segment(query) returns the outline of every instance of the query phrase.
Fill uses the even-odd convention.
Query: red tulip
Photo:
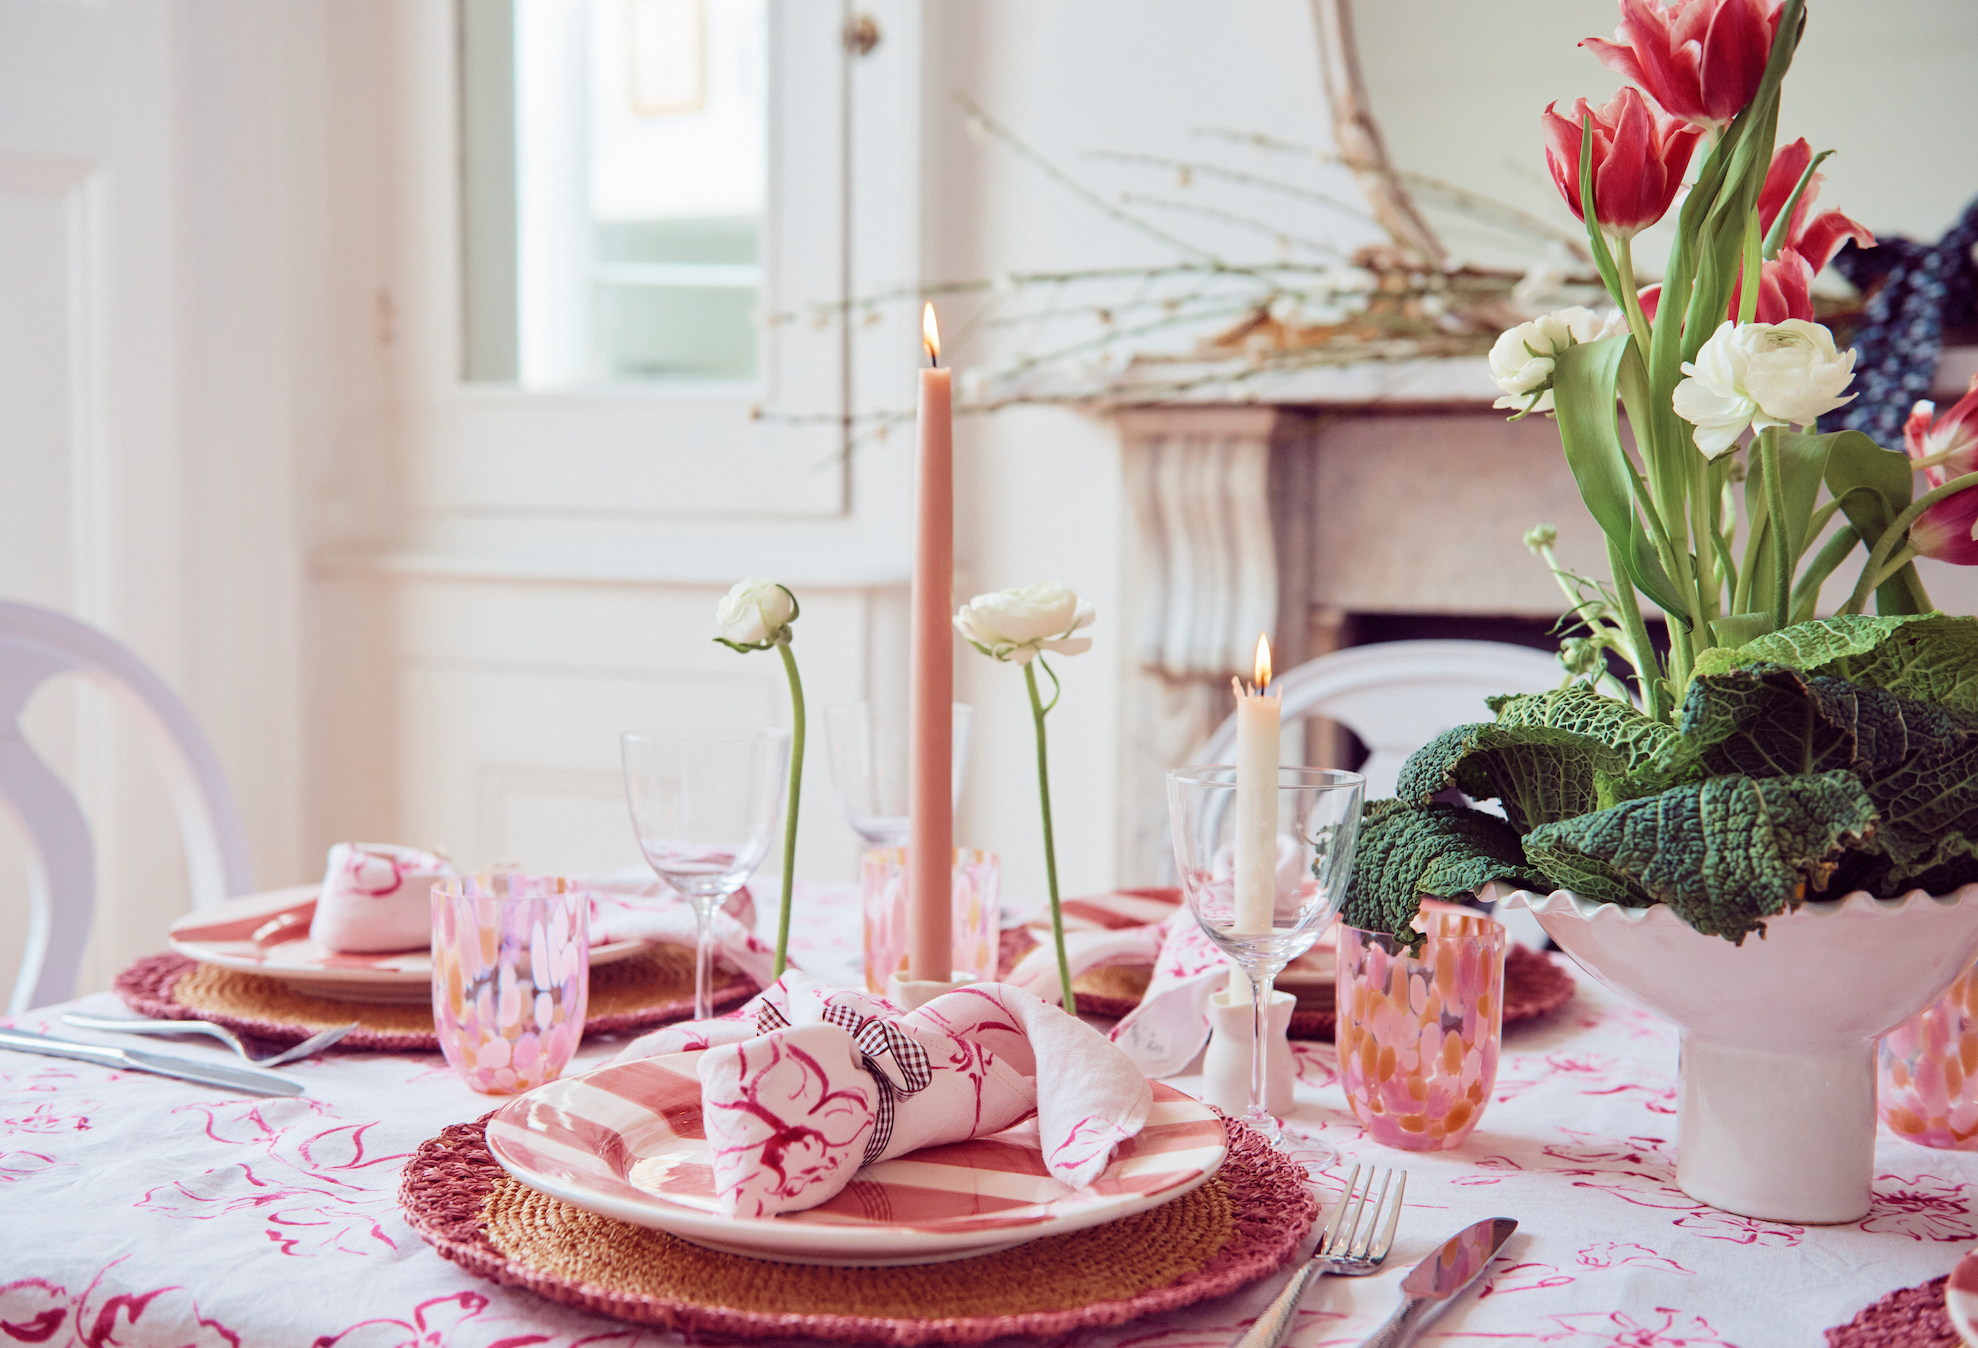
[[[1955,406],[1933,421],[1934,404],[1926,400],[1916,403],[1905,427],[1905,447],[1932,489],[1978,468],[1978,377],[1974,377],[1969,391]],[[1978,488],[1969,488],[1927,508],[1909,529],[1909,540],[1921,555],[1960,565],[1978,565]]]
[[[1583,122],[1593,119],[1593,201],[1603,232],[1626,239],[1655,223],[1668,211],[1701,132],[1697,127],[1654,113],[1634,89],[1624,87],[1604,107],[1592,108],[1585,99],[1576,100],[1571,119],[1555,113],[1556,103],[1548,106],[1542,116],[1548,166],[1556,184],[1576,217],[1583,218],[1580,191],[1580,154]]]
[[[1673,0],[1666,8],[1649,0],[1619,0],[1622,18],[1613,42],[1592,38],[1582,42],[1601,62],[1645,91],[1669,114],[1711,128],[1725,127],[1751,100],[1760,84],[1784,0]]]
[[[1796,205],[1788,224],[1784,245],[1798,253],[1817,275],[1832,259],[1846,239],[1853,238],[1860,247],[1874,247],[1876,240],[1871,231],[1838,211],[1829,210],[1816,216],[1811,211],[1824,175],[1816,172]],[[1808,142],[1803,138],[1776,150],[1759,198],[1761,230],[1767,235],[1813,158]]]
[[[1763,323],[1778,323],[1790,318],[1816,321],[1810,290],[1815,269],[1798,252],[1785,246],[1776,258],[1762,262],[1760,288],[1754,320]],[[1726,315],[1735,321],[1740,310],[1742,281],[1734,284]]]

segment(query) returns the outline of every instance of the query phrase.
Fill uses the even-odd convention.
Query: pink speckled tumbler
[[[1438,1150],[1459,1145],[1479,1120],[1493,1087],[1501,1040],[1505,927],[1478,913],[1424,903],[1416,928],[1427,933],[1419,957],[1385,934],[1340,926],[1337,950],[1337,1047],[1345,1098],[1374,1141],[1406,1150]]]
[[[1929,1147],[1978,1151],[1978,965],[1965,971],[1933,1006],[1880,1040],[1878,1099],[1882,1121],[1899,1136]]]
[[[584,1029],[588,987],[588,891],[561,877],[503,873],[438,881],[432,888],[433,1010],[438,1039],[446,1059],[474,1090],[492,1094],[519,1094],[558,1076],[573,1054]]]

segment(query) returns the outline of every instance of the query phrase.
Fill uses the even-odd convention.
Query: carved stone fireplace
[[[1355,641],[1354,629],[1405,624],[1414,636],[1459,623],[1448,635],[1530,638],[1565,607],[1559,588],[1521,541],[1534,522],[1559,524],[1561,560],[1595,574],[1605,570],[1605,548],[1582,506],[1550,421],[1536,417],[1512,424],[1489,404],[1496,393],[1478,360],[1317,372],[1281,400],[1248,404],[1191,404],[1129,409],[1118,413],[1130,523],[1126,570],[1133,649],[1122,708],[1121,883],[1156,883],[1164,872],[1168,845],[1163,770],[1186,761],[1233,707],[1230,678],[1250,672],[1257,635],[1269,633],[1278,670]],[[1340,750],[1323,728],[1306,741],[1304,761],[1333,766]]]

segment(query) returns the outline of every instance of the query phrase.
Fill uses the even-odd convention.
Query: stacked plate
[[[350,1001],[418,1003],[431,998],[431,962],[429,949],[355,954],[329,951],[308,936],[320,886],[309,884],[244,896],[181,916],[168,930],[172,950],[196,961],[275,978],[304,993]],[[629,939],[591,947],[590,960],[594,967],[638,953],[645,943]]]
[[[773,1261],[846,1267],[921,1264],[977,1256],[1046,1236],[1081,1230],[1171,1201],[1206,1183],[1226,1157],[1225,1129],[1213,1110],[1160,1083],[1153,1083],[1154,1108],[1142,1133],[1118,1149],[1110,1165],[1088,1190],[1075,1190],[1053,1177],[1044,1164],[1034,1119],[992,1136],[922,1150],[868,1167],[837,1197],[815,1208],[771,1218],[729,1218],[718,1211],[701,1114],[695,1052],[612,1065],[542,1086],[498,1110],[486,1123],[486,1146],[512,1177],[531,1188],[597,1213],[662,1231],[713,1249]]]

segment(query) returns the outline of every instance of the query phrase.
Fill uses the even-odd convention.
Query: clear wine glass
[[[847,822],[870,850],[907,846],[908,834],[909,722],[904,704],[892,710],[876,710],[867,702],[834,705],[826,709],[826,727],[831,773]],[[965,772],[971,707],[955,702],[952,712],[951,782],[953,802],[958,803]]]
[[[740,888],[766,857],[775,833],[792,739],[788,730],[763,729],[723,735],[696,736],[667,733],[623,733],[621,743],[628,805],[641,852],[657,875],[694,904],[698,931],[695,988],[695,1020],[712,1016],[713,916],[719,905]]]
[[[1356,773],[1297,767],[1279,767],[1276,778],[1277,853],[1271,884],[1272,905],[1268,928],[1238,930],[1236,895],[1237,768],[1227,765],[1195,765],[1170,770],[1167,775],[1172,838],[1186,904],[1206,934],[1245,971],[1253,993],[1253,1027],[1250,1099],[1245,1121],[1278,1145],[1283,1132],[1267,1108],[1266,1081],[1269,1006],[1275,977],[1323,934],[1342,904],[1350,874],[1366,780]]]

